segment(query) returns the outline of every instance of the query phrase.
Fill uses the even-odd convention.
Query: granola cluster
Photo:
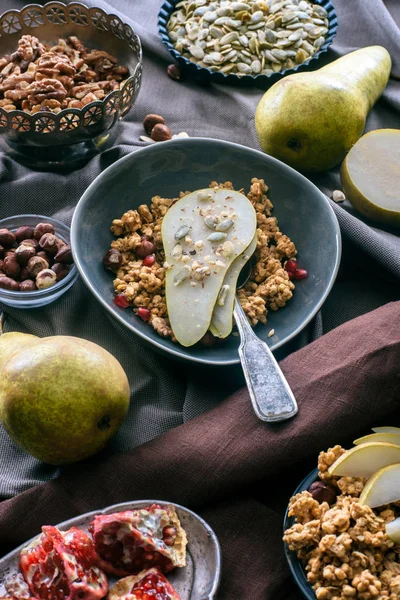
[[[23,35],[18,42],[18,49],[10,55],[0,57],[0,107],[6,110],[22,110],[30,114],[34,114],[40,111],[49,111],[57,113],[66,108],[82,108],[88,103],[102,99],[109,93],[120,88],[121,84],[129,75],[127,67],[119,65],[115,57],[102,50],[87,49],[76,36],[71,36],[67,39],[59,39],[58,44],[53,46],[42,43],[34,36]]]
[[[156,196],[152,198],[150,206],[143,204],[137,210],[131,210],[112,222],[111,231],[118,238],[111,243],[111,249],[118,250],[122,258],[114,280],[114,292],[123,295],[136,312],[143,308],[148,309],[149,313],[148,321],[160,335],[175,340],[169,323],[165,295],[165,259],[161,234],[162,219],[172,204],[190,192],[180,192],[179,197],[173,199]],[[253,178],[247,196],[255,208],[257,219],[257,231],[258,241],[250,277],[245,287],[239,291],[240,302],[250,322],[254,326],[259,322],[266,324],[268,309],[277,310],[285,305],[292,296],[294,285],[284,267],[285,261],[296,256],[296,249],[292,241],[279,230],[277,219],[271,216],[273,205],[267,196],[268,188],[262,179]],[[155,263],[147,267],[136,254],[144,239],[154,245]],[[214,181],[209,186],[233,189],[231,181],[220,184]]]
[[[360,504],[358,500],[367,479],[346,477],[337,478],[328,475],[328,469],[345,450],[338,445],[319,455],[319,478],[336,489],[338,494],[334,503],[330,505],[326,502],[318,502],[309,491],[304,491],[291,498],[289,505],[289,516],[295,517],[296,521],[294,525],[285,531],[284,540],[288,545],[290,550],[295,551],[304,565],[308,580],[314,589],[317,600],[366,600],[373,599],[398,600],[400,596],[400,545],[392,541],[386,533],[385,525],[399,516],[399,506],[393,504],[375,509]]]

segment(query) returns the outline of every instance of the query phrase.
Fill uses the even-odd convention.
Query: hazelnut
[[[31,276],[27,267],[25,265],[21,270],[20,277],[21,281],[24,281],[31,278]]]
[[[110,249],[105,255],[103,259],[103,264],[106,269],[111,271],[115,273],[117,272],[122,262],[122,254],[118,250],[114,249]]]
[[[322,481],[317,481],[312,483],[308,490],[311,493],[312,497],[320,503],[325,502],[329,504],[333,504],[336,499],[336,493],[333,487],[328,485]]]
[[[4,263],[3,259],[0,259],[0,272],[4,272]]]
[[[155,114],[147,114],[143,121],[143,126],[145,130],[150,135],[155,125],[160,124],[165,124],[165,121],[163,117],[159,115]]]
[[[0,229],[0,243],[4,248],[8,248],[12,247],[16,240],[15,241],[15,236],[12,232],[7,229]]]
[[[47,262],[44,258],[37,256],[33,256],[28,262],[27,267],[29,272],[31,276],[36,277],[39,272],[45,269],[48,269],[49,265],[48,260]]]
[[[4,272],[7,276],[12,278],[13,279],[18,279],[20,275],[20,271],[21,269],[19,264],[18,264],[16,256],[13,254],[14,255],[9,255],[4,258]]]
[[[32,238],[33,239],[27,239],[23,240],[23,244],[26,245],[31,245],[35,250],[36,252],[39,248],[39,243],[36,239]]]
[[[40,223],[38,224],[37,224],[34,230],[34,237],[36,240],[40,240],[40,239],[44,234],[49,233],[54,234],[55,232],[53,225],[49,223]]]
[[[48,288],[54,285],[57,281],[57,274],[52,270],[47,268],[40,271],[36,276],[36,285],[39,290]]]
[[[35,254],[38,256],[42,258],[48,262],[52,259],[45,251],[41,250]]]
[[[61,263],[55,263],[51,268],[56,274],[57,278],[57,282],[63,279],[67,276],[69,272],[69,268],[65,265]]]
[[[141,244],[136,247],[135,251],[138,258],[144,258],[149,255],[155,253],[156,249],[154,245],[150,240],[146,239],[144,239],[141,243]]]
[[[57,239],[58,239],[54,234],[48,233],[46,233],[40,238],[39,243],[40,248],[50,254],[56,254],[58,251],[58,246]]]
[[[34,234],[34,228],[29,226],[22,226],[17,229],[15,233],[16,241],[19,243],[27,239],[29,239],[33,238]]]
[[[8,290],[17,291],[19,290],[19,283],[13,279],[9,277],[5,276],[0,276],[0,288]]]
[[[73,262],[72,254],[70,246],[66,244],[65,244],[60,248],[59,248],[54,258],[55,262],[57,262],[65,264],[72,264]]]
[[[26,266],[29,260],[29,259],[35,256],[36,252],[32,245],[26,245],[22,243],[17,249],[16,247],[15,255],[16,259],[21,266]]]
[[[170,64],[167,69],[168,76],[172,79],[176,81],[182,81],[184,78],[181,70],[179,66],[175,64]]]
[[[4,247],[0,245],[0,258],[3,258],[4,256],[5,251]]]
[[[158,124],[153,127],[151,134],[151,138],[155,141],[163,141],[170,140],[172,137],[171,131],[170,131],[169,127],[164,124]]]
[[[19,284],[19,291],[26,292],[30,291],[34,291],[36,290],[36,286],[34,282],[35,281],[29,280],[31,279],[26,279]]]
[[[4,257],[11,256],[15,256],[15,249],[9,249],[5,251]]]

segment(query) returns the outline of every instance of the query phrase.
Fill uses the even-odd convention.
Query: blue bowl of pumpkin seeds
[[[159,31],[165,45],[188,77],[192,76],[202,84],[211,81],[219,83],[271,84],[287,74],[303,70],[329,48],[337,32],[338,23],[335,9],[329,0],[166,0],[160,9],[158,21]]]

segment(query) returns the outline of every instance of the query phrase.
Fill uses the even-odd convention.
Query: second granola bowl
[[[103,266],[103,258],[115,238],[110,230],[113,219],[119,219],[128,211],[150,203],[153,197],[178,198],[180,191],[194,191],[208,186],[211,181],[232,182],[234,189],[249,189],[252,178],[262,178],[269,187],[268,195],[274,206],[273,215],[277,217],[280,229],[295,242],[301,264],[309,273],[307,278],[299,282],[289,303],[279,311],[269,310],[267,326],[259,323],[255,330],[258,336],[274,350],[281,346],[298,334],[319,310],[333,285],[339,264],[341,244],[338,223],[326,197],[307,179],[283,163],[261,152],[232,143],[206,138],[180,138],[142,148],[120,159],[98,176],[82,196],[75,210],[71,227],[71,242],[75,263],[89,289],[107,310],[129,330],[157,348],[178,358],[211,365],[228,365],[238,363],[239,337],[229,335],[224,342],[211,347],[196,345],[185,347],[159,334],[133,311],[115,303],[112,273]],[[143,273],[143,291],[150,290],[150,278]]]
[[[20,10],[9,10],[0,16],[0,58],[4,59],[0,66],[0,98],[15,97],[18,101],[14,110],[12,100],[8,108],[0,99],[0,136],[7,142],[6,151],[12,148],[16,156],[33,166],[44,167],[48,164],[68,166],[101,150],[110,138],[110,133],[118,121],[126,115],[135,102],[140,87],[142,68],[142,52],[139,38],[130,26],[114,14],[107,14],[103,9],[95,7],[89,8],[80,3],[50,2],[44,5],[30,4]],[[64,83],[72,73],[57,64],[51,63],[47,60],[38,76],[34,67],[28,65],[40,56],[36,47],[18,48],[18,41],[24,36],[33,36],[43,44],[57,45],[60,39],[76,38],[89,50],[101,50],[98,60],[103,60],[102,73],[103,85],[113,77],[109,69],[114,66],[104,62],[110,57],[117,59],[115,65],[126,67],[123,74],[116,76],[116,85],[105,87],[104,97],[96,98],[80,107],[77,101],[57,108],[49,107],[45,100],[57,100],[57,90],[40,90],[40,96],[34,93],[30,97],[38,100],[33,112],[30,103],[26,110],[22,109],[19,93],[24,94],[28,84],[59,80],[55,82],[63,94],[66,89],[71,89],[71,81]],[[98,62],[86,64],[76,49],[71,51],[72,61],[79,60],[76,64],[74,85],[87,86],[87,92],[94,91],[92,75],[96,73]],[[90,74],[89,80],[83,71]],[[37,107],[44,102],[43,107]]]

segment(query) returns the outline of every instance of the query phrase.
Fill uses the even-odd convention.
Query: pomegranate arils
[[[307,270],[301,268],[297,268],[294,273],[293,278],[297,280],[300,280],[305,278],[309,275],[308,274]]]
[[[150,267],[154,265],[156,261],[155,256],[154,254],[150,254],[143,259],[143,263],[141,263],[145,266]]]
[[[285,264],[284,268],[289,274],[293,274],[296,270],[298,267],[298,265],[297,260],[293,259],[289,259]]]
[[[150,320],[151,314],[149,309],[142,307],[141,307],[137,309],[137,314],[143,321],[147,322]]]
[[[114,296],[114,303],[121,308],[123,308],[125,309],[129,307],[129,302],[123,294],[119,294]]]

